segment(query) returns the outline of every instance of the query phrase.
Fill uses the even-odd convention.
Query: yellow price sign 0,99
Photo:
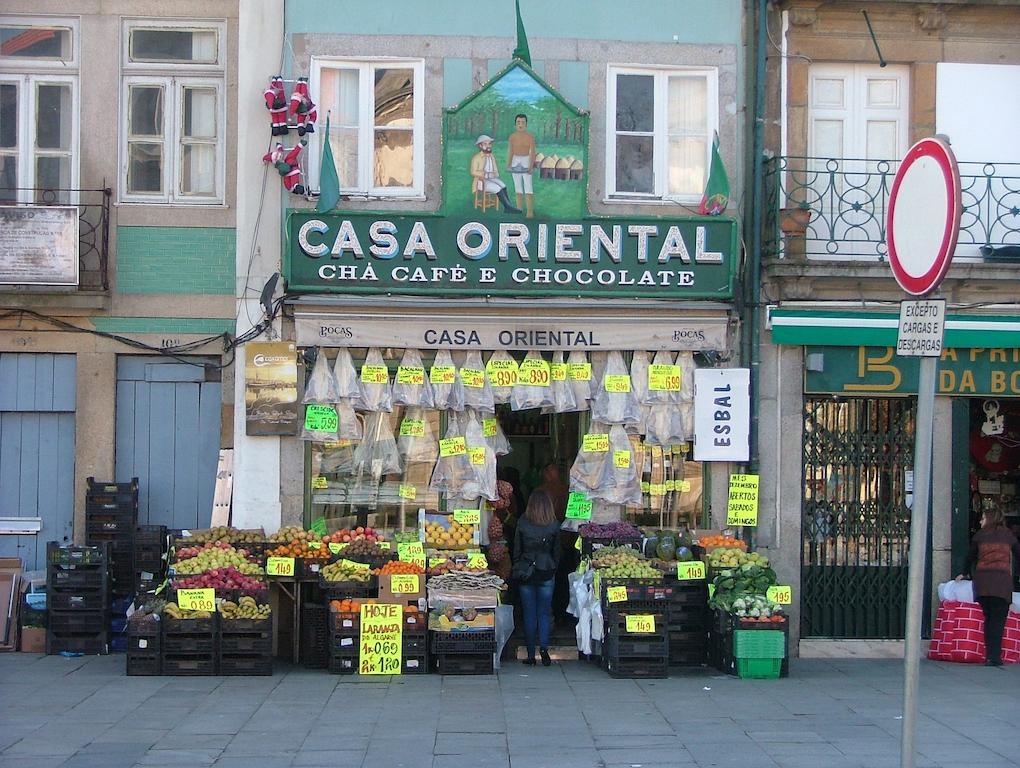
[[[401,594],[416,593],[420,591],[420,577],[416,574],[395,574],[391,576],[391,591],[396,594]]]
[[[699,560],[695,561],[677,562],[677,578],[680,580],[704,580],[706,576],[705,562]]]
[[[655,619],[654,615],[640,615],[630,615],[626,616],[626,631],[629,633],[639,633],[643,634],[655,632]]]
[[[197,588],[193,589],[181,589],[177,590],[177,602],[179,607],[183,610],[211,611],[215,610],[215,589],[211,588]]]
[[[625,586],[607,587],[607,600],[609,603],[624,602],[628,600],[627,589]]]
[[[294,576],[295,562],[295,558],[291,557],[281,557],[269,556],[266,561],[266,572],[268,576],[273,576],[290,577]]]
[[[768,587],[766,594],[768,600],[780,605],[788,605],[792,604],[792,587],[788,585],[777,585]]]
[[[758,508],[759,476],[747,474],[731,474],[730,479],[727,506],[727,526],[758,526]]]

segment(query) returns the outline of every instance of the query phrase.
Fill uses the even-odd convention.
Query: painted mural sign
[[[245,345],[245,392],[246,434],[250,436],[281,435],[295,435],[299,425],[297,352],[294,342],[250,342]]]
[[[570,104],[522,62],[516,61],[445,115],[443,151],[443,206],[439,213],[408,215],[372,212],[292,210],[288,218],[287,284],[291,291],[426,295],[534,295],[643,297],[685,299],[726,299],[732,297],[737,245],[736,221],[717,217],[677,216],[615,218],[591,215],[587,210],[589,115]]]

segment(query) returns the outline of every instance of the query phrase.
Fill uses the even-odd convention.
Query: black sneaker
[[[551,660],[547,650],[545,649],[540,649],[540,654],[543,666],[547,667],[551,665]]]

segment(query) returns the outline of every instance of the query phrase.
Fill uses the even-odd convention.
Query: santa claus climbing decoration
[[[300,155],[307,144],[306,140],[301,140],[298,144],[288,151],[282,143],[277,143],[274,148],[263,157],[263,162],[274,166],[282,177],[284,186],[287,191],[299,195],[305,195],[306,189],[302,181],[302,174],[300,166]]]

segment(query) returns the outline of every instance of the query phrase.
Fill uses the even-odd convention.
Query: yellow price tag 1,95
[[[607,587],[607,600],[609,603],[624,602],[628,600],[627,589],[625,586]]]
[[[780,605],[788,605],[792,604],[792,587],[788,585],[775,585],[768,588],[766,594],[768,600]]]
[[[639,633],[643,634],[655,632],[655,619],[654,615],[641,614],[637,615],[630,615],[626,616],[626,631],[629,633]]]

